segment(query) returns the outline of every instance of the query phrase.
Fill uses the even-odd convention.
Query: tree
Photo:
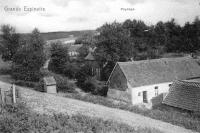
[[[57,43],[53,43],[51,46],[51,59],[49,65],[49,69],[59,74],[63,73],[63,72],[65,68],[65,64],[68,62],[69,62],[68,48],[63,46],[61,43],[62,42],[55,42]]]
[[[108,66],[114,66],[114,64],[118,61],[127,61],[131,58],[133,53],[132,48],[133,45],[131,44],[128,30],[123,28],[121,24],[116,22],[109,24],[105,24],[97,30],[101,33],[100,34],[97,38],[97,40],[95,54],[97,57],[98,61],[101,66],[103,66],[106,64],[111,64]],[[108,75],[112,70],[112,68],[108,67],[110,69],[106,72],[108,72]],[[105,80],[107,78],[106,76]]]
[[[29,38],[24,42],[25,44],[22,45],[15,55],[13,61],[13,76],[16,80],[17,79],[28,81],[39,81],[39,80],[41,76],[40,69],[44,64],[46,58],[43,50],[44,42],[40,35],[40,33],[38,29],[34,29],[31,34]]]
[[[172,19],[172,20],[165,23],[166,29],[166,35],[167,41],[165,46],[168,53],[169,52],[179,52],[181,51],[180,46],[181,43],[182,45],[181,34],[181,30],[182,30],[180,26],[181,25],[179,25],[175,23],[175,19]]]
[[[1,26],[2,36],[2,45],[0,45],[1,52],[0,54],[2,54],[2,59],[5,61],[9,61],[13,60],[13,56],[14,56],[16,52],[19,47],[19,41],[20,37],[19,34],[16,33],[15,28],[9,25],[3,25]]]

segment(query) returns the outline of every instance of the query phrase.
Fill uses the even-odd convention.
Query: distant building
[[[57,93],[56,85],[56,81],[55,81],[54,77],[50,76],[52,77],[45,77],[43,78],[44,82],[44,88],[45,92],[54,94]]]
[[[99,81],[101,77],[101,70],[99,65],[93,54],[93,51],[91,50],[89,50],[89,52],[87,56],[85,58],[85,63],[90,66],[92,70],[91,70],[93,75],[96,76],[96,77]]]
[[[72,58],[77,58],[79,54],[78,49],[79,51],[79,47],[80,48],[84,45],[82,44],[75,44],[77,45],[73,44],[69,44],[68,46],[67,44],[68,49],[68,53],[71,59]]]
[[[174,80],[183,80],[200,77],[200,67],[197,62],[193,59],[189,57],[182,57],[178,58],[163,58],[159,59],[147,60],[127,62],[117,62],[107,82],[109,88],[108,93],[108,97],[124,101],[129,102],[135,105],[139,104],[139,105],[143,104],[147,107],[151,107],[157,104],[162,103],[164,97],[169,91],[171,85]]]

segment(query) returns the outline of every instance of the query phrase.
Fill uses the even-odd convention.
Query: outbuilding
[[[166,58],[147,60],[127,62],[117,62],[107,82],[109,88],[107,96],[119,100],[125,101],[133,104],[134,105],[138,104],[142,104],[148,107],[152,107],[154,105],[162,103],[164,97],[169,91],[171,85],[174,80],[183,80],[200,77],[200,67],[196,60],[190,57],[181,57],[177,58]]]
[[[183,81],[177,80],[175,81],[174,81],[169,90],[169,92],[165,98],[164,99],[162,103],[167,105],[183,109],[196,112],[200,112],[200,82],[196,80],[187,80]]]
[[[50,77],[46,77],[42,78],[44,79],[44,88],[45,92],[54,94],[57,93],[56,82],[53,76],[48,76]]]

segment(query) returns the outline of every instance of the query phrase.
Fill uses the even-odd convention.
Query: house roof
[[[94,61],[95,59],[95,58],[90,51],[87,56],[86,55],[85,60],[87,60]]]
[[[170,82],[177,79],[183,80],[184,79],[188,79],[194,77],[200,77],[200,67],[196,61],[190,57],[182,57],[180,58],[165,58],[149,60],[136,61],[128,62],[116,62],[118,63],[115,65],[119,65],[127,80],[130,84],[132,87],[136,87],[153,84],[168,82]]]
[[[75,44],[69,44],[68,46],[67,44],[68,50],[69,52],[76,51],[83,46],[83,44],[79,44],[73,45]]]
[[[192,111],[200,111],[200,82],[194,82],[182,81],[178,80],[174,82],[173,83],[170,88],[169,92],[165,98],[164,97],[163,103],[167,105],[184,109]]]
[[[44,77],[44,83],[47,85],[55,85],[56,83],[56,82],[53,76],[48,76],[50,77]]]

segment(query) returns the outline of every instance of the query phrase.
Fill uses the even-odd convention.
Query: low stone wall
[[[122,101],[126,102],[131,103],[131,93],[125,92],[127,91],[123,91],[112,89],[108,89],[108,91],[107,95],[110,99],[111,98]]]

